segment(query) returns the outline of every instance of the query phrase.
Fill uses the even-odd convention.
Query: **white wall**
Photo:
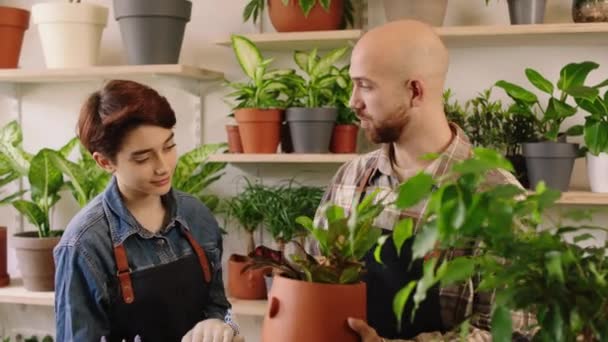
[[[591,60],[601,63],[601,69],[592,74],[591,81],[597,81],[608,76],[608,49],[606,37],[596,40],[584,39],[567,37],[532,39],[511,39],[497,38],[474,42],[462,41],[450,44],[451,64],[447,85],[454,90],[457,99],[464,101],[501,79],[527,84],[523,71],[525,67],[533,67],[553,80],[557,78],[560,67],[569,62]],[[26,149],[33,152],[43,147],[58,147],[73,136],[79,106],[87,95],[100,86],[101,82],[32,85],[15,88],[0,84],[0,125],[21,115]],[[242,10],[247,0],[214,1],[194,0],[192,20],[187,27],[180,63],[224,71],[229,79],[235,79],[242,75],[229,48],[213,46],[209,41],[233,33],[256,32],[252,24],[242,22]],[[326,184],[337,167],[316,165],[298,166],[229,167],[228,174],[211,189],[224,197],[236,193],[242,175],[258,176],[269,182],[297,176],[299,181],[322,185]],[[186,151],[199,143],[195,130],[198,121],[199,99],[187,92],[155,80],[141,80],[149,83],[167,96],[178,114],[177,140],[180,151]],[[491,24],[508,24],[507,1],[493,1],[487,8],[482,0],[450,0],[445,25]],[[51,308],[26,307],[19,305],[0,305],[0,335],[16,330],[55,332]],[[202,142],[225,141],[224,126],[229,109],[221,97],[228,92],[215,86],[203,99]],[[110,11],[110,19],[102,40],[100,64],[106,65],[125,64],[126,58],[117,24]],[[20,64],[22,68],[44,68],[44,62],[36,27],[32,25],[26,34]],[[570,22],[571,0],[550,0],[545,22]],[[63,227],[78,208],[74,202],[67,194],[59,205],[54,218],[55,227]],[[242,252],[245,246],[243,236],[231,226],[225,241],[225,257],[232,252]],[[239,317],[249,341],[256,341],[261,318]],[[369,0],[369,26],[376,26],[385,20],[380,0]],[[0,208],[3,223],[7,224],[12,232],[22,229],[12,208]],[[29,9],[37,0],[0,0],[0,5],[16,6]],[[574,185],[586,186],[586,177],[580,163],[574,178]],[[281,65],[290,64],[290,54],[276,54]],[[9,258],[11,275],[18,275],[12,250]],[[598,223],[607,224],[606,210],[598,216]],[[111,7],[111,0],[88,1]],[[20,93],[22,101],[16,102],[13,95],[16,91]],[[500,91],[495,90],[496,98],[507,99]],[[581,121],[582,116],[578,116],[571,121]],[[264,27],[271,28],[266,21]]]

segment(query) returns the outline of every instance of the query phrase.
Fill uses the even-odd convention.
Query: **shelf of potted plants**
[[[225,154],[215,154],[210,156],[208,160],[215,162],[223,162],[241,164],[277,163],[312,163],[335,164],[341,164],[349,161],[355,158],[358,154],[335,154],[331,153],[321,154],[306,154],[294,153],[272,154],[233,154],[227,153]]]

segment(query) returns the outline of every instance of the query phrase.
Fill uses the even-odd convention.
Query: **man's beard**
[[[365,127],[364,130],[367,137],[370,141],[376,144],[387,143],[394,143],[399,139],[405,127],[409,121],[409,116],[405,114],[405,109],[399,108],[396,112],[387,119],[379,123],[374,122],[371,118],[367,121],[371,127]]]

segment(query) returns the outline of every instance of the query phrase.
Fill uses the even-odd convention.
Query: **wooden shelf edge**
[[[556,202],[560,204],[577,205],[608,205],[608,193],[595,193],[588,191],[570,191],[562,193],[562,197]]]
[[[11,282],[9,286],[0,288],[0,303],[11,304],[19,304],[43,306],[54,306],[54,292],[40,292],[28,291],[23,287],[23,283],[21,279],[11,279]]]
[[[223,154],[216,154],[209,156],[209,162],[223,162],[239,164],[266,163],[313,163],[338,164],[347,162],[358,156],[357,154],[334,154],[330,153],[324,154],[301,154],[295,153],[283,154],[279,153],[275,154],[234,154],[227,153]]]
[[[237,315],[256,316],[265,316],[267,308],[267,300],[245,300],[233,298],[227,298],[232,305],[232,313]]]

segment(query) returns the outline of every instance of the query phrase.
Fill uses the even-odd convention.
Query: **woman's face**
[[[116,177],[121,190],[135,196],[156,195],[164,195],[170,190],[172,177],[176,165],[177,157],[173,130],[151,125],[142,125],[132,130],[125,136],[121,147],[117,154],[114,162],[107,161],[110,168],[104,167],[113,173]]]

